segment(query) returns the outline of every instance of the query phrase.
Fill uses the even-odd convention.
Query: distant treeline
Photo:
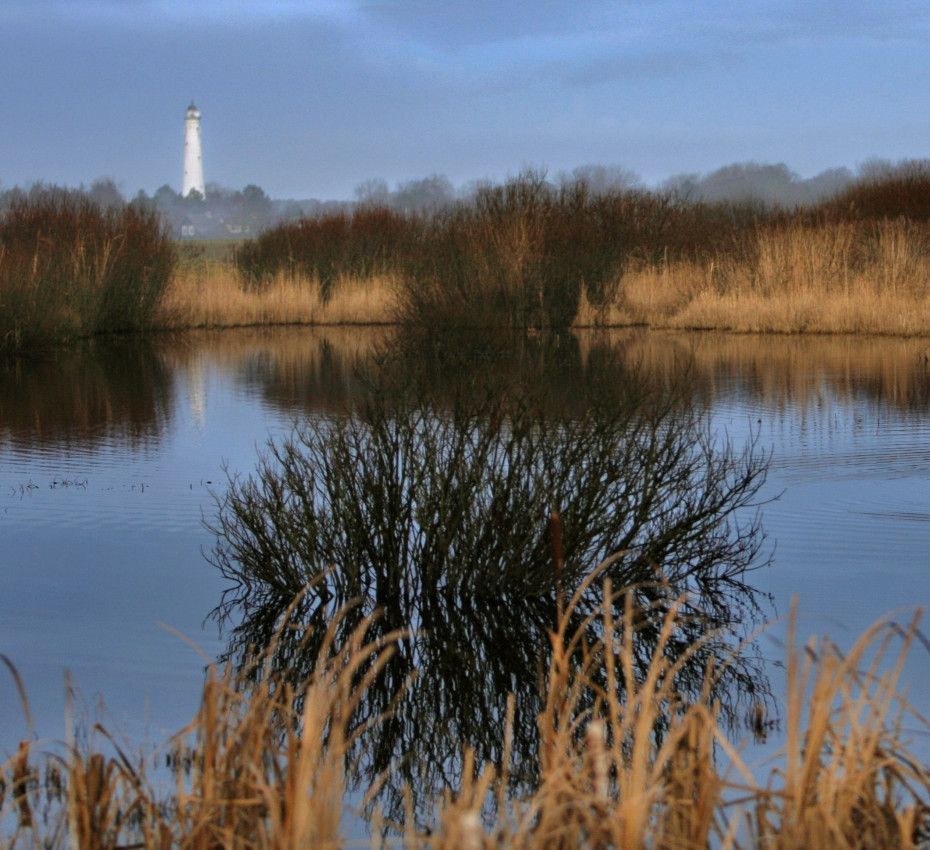
[[[409,214],[428,213],[473,200],[492,184],[486,181],[475,181],[456,187],[447,177],[437,174],[398,183],[392,189],[386,180],[375,178],[364,181],[355,188],[353,200],[271,199],[261,187],[250,184],[239,190],[208,183],[205,197],[184,197],[166,184],[150,195],[141,190],[131,199],[123,195],[113,180],[104,178],[78,190],[105,208],[116,207],[131,202],[156,210],[161,215],[175,238],[216,239],[248,239],[284,221],[350,212],[359,207],[378,207]],[[678,174],[650,188],[634,172],[620,166],[590,164],[546,177],[545,182],[553,190],[582,181],[591,193],[600,194],[635,189],[695,202],[713,203],[722,202],[786,208],[815,205],[861,181],[870,182],[898,173],[930,170],[930,161],[914,160],[896,162],[874,159],[861,164],[855,171],[845,167],[829,169],[805,179],[783,164],[735,163],[704,174]],[[39,195],[53,187],[37,184],[29,188],[0,190],[0,211],[18,200]]]

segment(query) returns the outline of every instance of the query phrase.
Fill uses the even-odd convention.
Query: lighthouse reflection
[[[344,605],[354,604],[337,626],[344,637],[369,617],[372,640],[403,630],[397,650],[369,689],[353,723],[360,732],[348,760],[359,788],[387,776],[377,801],[390,818],[403,819],[405,788],[418,814],[427,812],[439,791],[458,786],[464,746],[473,750],[479,762],[501,763],[508,695],[514,698],[511,782],[529,786],[537,780],[538,726],[559,596],[578,595],[568,631],[583,630],[592,644],[601,632],[596,613],[605,606],[622,619],[623,599],[604,599],[602,577],[632,593],[638,619],[634,663],[644,670],[658,642],[663,616],[684,595],[684,610],[666,651],[682,659],[676,687],[688,699],[700,698],[710,665],[720,670],[712,696],[731,723],[770,694],[757,653],[742,643],[764,613],[765,599],[750,584],[751,569],[763,562],[761,528],[751,506],[764,477],[766,460],[752,445],[740,453],[712,438],[702,418],[684,400],[683,386],[657,390],[627,364],[604,353],[582,373],[571,368],[565,340],[525,341],[504,375],[481,366],[483,354],[434,349],[428,357],[398,345],[385,360],[356,414],[339,422],[307,420],[285,441],[272,446],[252,478],[233,482],[218,511],[213,560],[232,584],[215,615],[227,628],[226,659],[257,677],[271,669],[296,683],[310,675],[325,629]],[[557,578],[548,531],[552,507],[560,513],[563,564]],[[254,651],[270,646],[271,667],[254,667]],[[281,619],[290,602],[309,585],[282,631]],[[668,718],[662,718],[653,733],[662,736]]]

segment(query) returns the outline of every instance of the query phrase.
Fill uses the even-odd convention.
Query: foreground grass
[[[678,615],[674,607],[665,619],[648,669],[635,665],[636,612],[628,595],[624,617],[616,622],[608,605],[600,616],[601,639],[592,645],[568,631],[566,614],[551,635],[553,653],[542,684],[546,697],[540,717],[540,782],[522,791],[509,786],[510,718],[500,718],[504,757],[500,765],[478,765],[465,746],[462,786],[438,799],[432,824],[418,827],[411,817],[391,830],[374,811],[372,847],[437,848],[657,848],[681,850],[764,847],[785,850],[917,850],[930,840],[930,770],[909,752],[901,721],[913,721],[900,695],[900,675],[909,646],[918,634],[916,617],[906,629],[890,624],[873,626],[845,655],[828,641],[797,645],[791,628],[787,650],[783,749],[766,776],[758,777],[726,738],[711,700],[683,701],[675,691],[675,672],[685,660],[668,651]],[[366,724],[382,721],[363,712],[366,690],[390,658],[397,634],[368,643],[365,622],[338,646],[336,621],[323,640],[312,675],[296,689],[271,672],[252,685],[224,670],[208,673],[200,708],[190,724],[165,746],[174,786],[167,801],[157,793],[150,764],[115,747],[100,729],[96,743],[71,744],[54,756],[44,756],[29,741],[1,768],[0,813],[4,846],[322,848],[344,848],[340,822],[348,783],[345,756]],[[652,731],[663,712],[673,718],[668,732],[658,741]]]

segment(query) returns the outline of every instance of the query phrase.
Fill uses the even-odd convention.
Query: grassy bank
[[[397,297],[384,319],[431,327],[481,325],[540,327],[644,325],[653,327],[801,333],[930,335],[930,173],[914,170],[859,184],[819,206],[788,211],[743,205],[694,203],[641,190],[594,194],[581,182],[554,188],[532,174],[478,192],[473,202],[427,216],[410,216],[375,208],[280,226],[238,249],[234,259],[246,287],[261,290],[282,274],[322,281],[323,294],[342,273],[356,279],[389,274],[397,283]]]
[[[639,325],[667,329],[707,329],[748,332],[863,334],[930,337],[930,228],[901,220],[888,222],[795,224],[781,227],[758,226],[738,257],[720,253],[691,260],[630,261],[620,275],[601,284],[602,293],[595,298],[580,287],[571,324],[576,327]],[[337,277],[324,284],[319,278],[280,270],[255,287],[229,263],[215,262],[197,268],[181,267],[175,274],[160,306],[158,324],[168,327],[212,327],[271,324],[367,324],[409,322],[441,327],[453,317],[483,325],[497,324],[496,317],[510,315],[505,297],[492,294],[474,304],[469,286],[442,291],[438,275],[431,283],[403,277],[403,271],[382,271],[376,274]],[[499,320],[502,324],[537,325],[545,322]],[[495,314],[493,303],[505,305]]]
[[[565,614],[551,635],[552,658],[540,682],[546,697],[538,719],[540,779],[532,788],[513,788],[509,781],[512,703],[498,730],[503,756],[500,764],[478,764],[463,743],[464,781],[437,800],[430,824],[399,823],[389,842],[380,833],[387,825],[374,810],[372,847],[473,849],[622,847],[626,850],[704,850],[708,847],[802,850],[918,850],[930,838],[930,770],[910,753],[901,722],[915,723],[899,695],[901,668],[918,626],[877,625],[844,654],[828,641],[797,644],[791,629],[785,662],[784,745],[774,762],[755,768],[732,746],[710,699],[682,700],[674,688],[679,652],[669,652],[680,617],[674,609],[667,614],[650,660],[641,668],[633,649],[638,639],[636,610],[627,598],[624,618],[593,612],[601,639],[584,647],[585,664],[576,664],[584,629],[572,634]],[[346,790],[353,782],[346,758],[364,725],[390,722],[388,717],[365,717],[366,688],[391,657],[397,634],[368,642],[366,621],[340,641],[339,622],[333,622],[323,640],[312,675],[296,687],[274,675],[237,677],[213,669],[205,680],[201,705],[190,724],[147,760],[113,741],[100,727],[48,756],[47,749],[25,741],[0,771],[0,816],[4,846],[251,848],[345,848],[342,813]],[[758,735],[770,725],[762,710],[751,710],[748,722]],[[652,733],[662,715],[672,718],[666,733],[658,740]],[[374,789],[383,778],[369,777]]]
[[[596,304],[610,298],[616,278],[635,257],[652,263],[668,257],[698,258],[744,238],[760,214],[751,207],[683,203],[645,190],[594,194],[583,182],[553,188],[538,175],[525,174],[502,185],[482,187],[471,200],[427,215],[409,215],[386,209],[360,208],[352,213],[282,224],[243,246],[236,252],[236,265],[248,287],[260,290],[281,274],[320,280],[325,288],[341,274],[358,278],[391,273],[400,281],[396,320],[435,328],[468,325],[565,328],[573,323],[582,294]]]

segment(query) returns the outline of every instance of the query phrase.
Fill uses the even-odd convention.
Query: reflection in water
[[[21,445],[92,446],[116,443],[132,446],[158,439],[174,414],[172,384],[177,374],[185,373],[187,395],[196,418],[204,417],[206,374],[218,370],[280,411],[342,411],[363,391],[360,368],[384,361],[438,384],[474,382],[492,368],[499,382],[514,387],[544,379],[567,400],[605,358],[613,369],[619,359],[648,381],[677,383],[687,374],[693,398],[707,403],[752,398],[771,410],[792,408],[805,416],[829,417],[832,406],[863,399],[899,415],[923,416],[930,401],[930,348],[927,341],[883,338],[760,336],[630,330],[578,333],[559,338],[557,346],[526,338],[511,346],[510,341],[492,340],[482,354],[448,363],[450,350],[474,348],[467,340],[429,341],[393,340],[387,330],[348,328],[291,328],[193,333],[149,338],[94,341],[31,358],[0,358],[0,438]]]
[[[864,398],[901,413],[924,414],[930,399],[930,343],[926,340],[873,337],[775,336],[631,330],[580,334],[583,356],[607,345],[623,350],[625,358],[641,363],[646,373],[656,380],[680,374],[683,367],[691,369],[696,394],[707,402],[755,399],[769,409],[814,409],[828,397],[844,403]]]
[[[100,444],[116,443],[137,446],[158,440],[172,415],[172,373],[153,344],[146,340],[92,341],[72,349],[60,349],[32,358],[0,358],[0,436],[14,445],[92,448]]]
[[[393,765],[381,802],[394,817],[401,817],[404,783],[411,785],[419,808],[428,804],[437,790],[457,784],[462,744],[473,748],[479,760],[500,762],[507,693],[515,694],[514,782],[534,782],[541,686],[559,596],[573,594],[599,562],[615,588],[633,588],[640,625],[636,659],[645,668],[669,604],[687,592],[685,615],[668,651],[683,660],[701,635],[716,635],[681,663],[676,684],[681,693],[696,699],[705,685],[707,668],[727,657],[715,695],[732,721],[752,702],[769,698],[759,659],[752,651],[732,654],[762,613],[760,596],[748,582],[747,571],[757,564],[762,534],[751,506],[764,477],[765,459],[751,446],[739,453],[715,441],[675,386],[657,391],[606,350],[582,373],[572,340],[538,340],[500,361],[500,374],[478,353],[432,349],[427,354],[396,346],[352,416],[336,420],[309,419],[285,442],[271,445],[254,478],[232,482],[217,519],[215,561],[233,586],[215,615],[231,620],[228,655],[247,666],[251,647],[268,645],[291,598],[312,581],[299,613],[302,627],[288,632],[273,658],[278,668],[301,680],[317,651],[312,635],[351,599],[359,602],[345,629],[377,610],[376,635],[403,628],[411,632],[367,696],[357,721],[361,725],[391,709],[389,718],[365,731],[356,751],[364,787]],[[599,581],[582,594],[572,629],[586,627],[593,643],[600,623],[583,621],[604,604]],[[558,567],[548,527],[553,507],[562,518]]]
[[[288,413],[302,411],[319,413],[344,410],[360,392],[359,373],[384,343],[387,331],[379,328],[313,328],[246,329],[234,331],[205,331],[178,336],[164,348],[165,357],[175,368],[189,370],[205,365],[229,375],[248,394],[257,396],[276,409]]]
[[[200,665],[187,649],[152,624],[167,621],[212,650],[220,646],[200,630],[204,613],[215,606],[221,578],[201,563],[200,550],[214,541],[199,525],[224,458],[232,469],[253,469],[255,444],[286,428],[297,413],[320,419],[341,417],[373,382],[432,386],[433,410],[447,417],[456,397],[482,404],[515,405],[524,386],[544,387],[558,402],[546,411],[551,426],[584,413],[589,397],[633,390],[644,376],[657,387],[686,383],[683,394],[739,440],[749,425],[760,430],[760,445],[774,450],[767,492],[785,497],[765,509],[765,527],[777,546],[775,568],[748,578],[776,595],[782,614],[792,594],[800,592],[805,632],[859,630],[884,610],[926,600],[930,458],[927,341],[891,339],[768,337],[622,331],[497,343],[463,361],[448,344],[424,351],[422,344],[391,342],[383,330],[280,328],[102,340],[42,358],[0,361],[0,572],[0,650],[14,658],[26,679],[41,728],[60,738],[61,667],[72,668],[88,694],[101,692],[122,717],[141,717],[146,694],[154,697],[151,717],[171,728],[185,721],[199,688]],[[384,606],[391,623],[428,624],[406,642],[374,711],[413,667],[427,671],[400,704],[397,718],[376,737],[373,759],[380,765],[412,741],[426,740],[437,785],[459,741],[473,741],[492,758],[497,751],[503,692],[519,694],[518,734],[526,757],[522,776],[532,778],[536,653],[545,651],[554,593],[531,587],[522,592],[490,585],[393,601],[376,585],[365,604]],[[263,643],[280,606],[255,583],[245,599],[240,631],[226,633],[229,653],[238,654],[249,640]],[[552,563],[545,538],[549,499],[537,499],[532,527],[541,577]],[[300,613],[305,623],[324,616],[336,601],[315,599]],[[18,735],[22,719],[18,703],[1,720]],[[12,489],[34,482],[41,487],[24,498]],[[86,487],[55,487],[66,479],[88,482]],[[281,660],[299,668],[303,654]],[[560,504],[569,534],[570,506]],[[241,624],[233,607],[228,629]],[[491,374],[498,394],[487,398]],[[451,340],[467,351],[468,340]]]

